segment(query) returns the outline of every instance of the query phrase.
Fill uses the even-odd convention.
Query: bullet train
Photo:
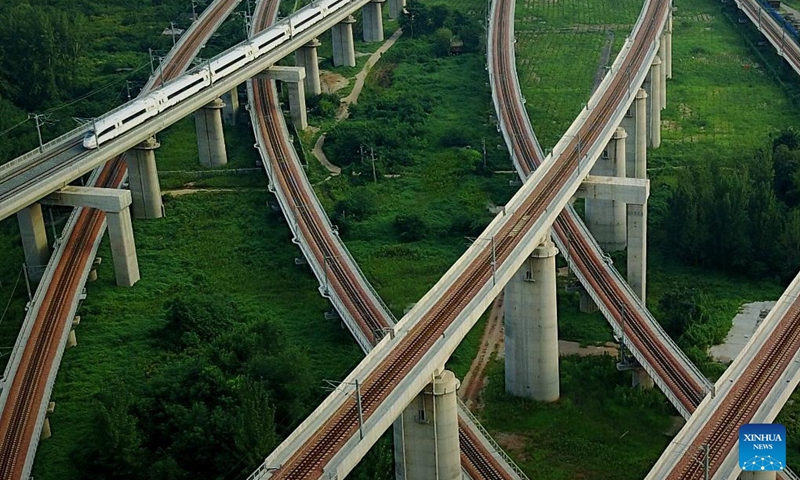
[[[319,0],[302,9],[295,14],[273,26],[244,44],[235,47],[211,61],[208,65],[186,74],[141,98],[137,99],[111,114],[98,119],[93,126],[83,137],[83,146],[87,149],[95,149],[102,144],[140,125],[152,117],[167,109],[176,105],[217,81],[285,43],[314,25],[320,20],[346,7],[354,0]]]

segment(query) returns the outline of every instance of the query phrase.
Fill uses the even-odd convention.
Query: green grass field
[[[526,106],[532,123],[543,149],[552,148],[575,118],[589,98],[599,69],[603,49],[611,45],[610,63],[612,62],[637,18],[643,4],[640,0],[623,0],[612,4],[605,2],[583,2],[576,0],[549,2],[533,0],[517,3],[515,24],[517,68],[523,93],[527,101]]]
[[[651,466],[669,442],[668,431],[675,413],[660,392],[631,389],[629,376],[620,374],[615,367],[615,359],[609,356],[586,357],[568,356],[560,361],[561,383],[561,399],[551,404],[524,400],[507,395],[504,390],[504,367],[502,361],[494,361],[489,368],[489,381],[483,395],[485,406],[480,415],[482,422],[530,478],[547,480],[600,479],[617,480],[643,478]]]
[[[104,241],[99,254],[110,261],[103,263],[98,281],[87,286],[88,296],[80,310],[82,321],[77,330],[78,347],[66,351],[52,398],[57,404],[56,413],[50,417],[55,436],[40,445],[34,471],[36,478],[51,479],[82,478],[71,460],[74,452],[83,448],[81,440],[91,428],[91,399],[111,376],[117,376],[135,384],[149,377],[161,363],[169,360],[169,352],[154,347],[153,333],[165,325],[165,303],[170,299],[193,290],[201,283],[210,289],[229,293],[243,313],[270,320],[283,327],[291,343],[302,346],[311,362],[316,379],[320,386],[318,400],[323,399],[322,380],[343,378],[363,356],[347,331],[342,329],[337,321],[324,320],[323,313],[331,307],[317,292],[317,284],[307,267],[295,266],[294,259],[300,253],[290,241],[290,233],[282,217],[267,208],[268,194],[256,192],[221,192],[190,195],[167,200],[168,216],[161,220],[134,223],[142,279],[133,289],[115,287],[108,243]]]

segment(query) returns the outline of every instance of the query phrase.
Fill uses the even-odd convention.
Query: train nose
[[[83,147],[87,149],[96,149],[98,145],[97,142],[97,138],[94,132],[89,132],[84,136],[83,141]]]

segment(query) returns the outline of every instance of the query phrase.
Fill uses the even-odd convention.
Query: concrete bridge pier
[[[660,146],[661,138],[660,126],[661,122],[661,108],[660,104],[661,100],[661,71],[662,61],[657,55],[654,59],[647,77],[644,83],[644,87],[647,93],[648,105],[647,104],[648,128],[648,143],[651,148],[657,148]]]
[[[671,79],[672,77],[672,44],[673,22],[673,16],[671,12],[668,16],[665,31],[666,48],[665,49],[666,56],[664,60],[665,62],[666,78]]]
[[[305,71],[305,92],[309,95],[315,96],[322,93],[321,86],[318,55],[317,48],[322,44],[316,37],[295,52],[295,63],[297,67],[302,67]],[[335,41],[334,43],[334,52],[335,50]]]
[[[777,480],[777,471],[742,471],[739,476],[739,480]]]
[[[462,475],[461,470],[458,424],[458,409],[456,393],[460,383],[451,371],[444,370],[433,377],[432,382],[406,407],[399,421],[395,422],[395,444],[403,447],[395,449],[396,478],[404,480],[460,480]]]
[[[626,141],[626,163],[625,170],[627,178],[644,178],[645,174],[637,171],[637,165],[646,165],[647,145],[647,94],[644,89],[640,88],[637,92],[634,101],[622,121],[621,126],[625,129],[628,134]]]
[[[626,229],[625,204],[617,200],[604,200],[592,198],[585,198],[585,214],[587,226],[603,250],[607,252],[623,250],[626,246]],[[628,136],[624,128],[618,127],[601,156],[590,171],[592,175],[622,178],[626,177],[626,140]]]
[[[356,66],[353,30],[353,25],[357,20],[351,15],[332,28],[333,62],[334,66],[345,66],[352,67]]]
[[[222,99],[225,105],[222,112],[224,125],[235,126],[239,110],[238,86],[224,94]]]
[[[304,88],[304,81],[306,78],[306,71],[301,67],[273,66],[266,70],[264,74],[268,79],[278,80],[283,82],[288,91],[290,109],[293,125],[299,130],[305,130],[308,126],[306,104]]]
[[[505,377],[506,391],[513,395],[551,403],[560,397],[555,258],[558,252],[548,234],[505,287],[504,308],[505,340]]]
[[[363,38],[365,42],[380,42],[384,41],[384,35],[382,13],[382,4],[387,0],[372,0],[362,8],[363,32]]]
[[[196,131],[198,140],[199,156],[201,165],[208,167],[217,167],[227,164],[227,158],[221,112],[225,105],[221,99],[218,98],[213,101],[199,110],[195,114]]]
[[[16,213],[25,257],[25,261],[28,278],[33,281],[38,282],[42,277],[49,258],[49,250],[41,205],[40,203],[35,203]]]
[[[388,16],[391,19],[398,19],[403,13],[404,8],[406,4],[406,0],[389,0],[388,5],[389,9]]]
[[[632,385],[634,388],[649,389],[654,388],[654,382],[652,378],[643,368],[632,369]]]
[[[667,95],[667,88],[666,84],[667,76],[666,60],[667,56],[666,32],[663,32],[659,40],[659,44],[658,55],[662,62],[659,70],[660,76],[660,101],[659,105],[662,110],[666,109]]]
[[[49,415],[54,413],[55,406],[55,402],[50,401],[48,404],[45,417],[39,439],[40,441],[48,439],[52,436],[52,432],[49,420]]]
[[[121,286],[132,286],[140,279],[140,275],[136,253],[130,211],[129,207],[133,201],[130,191],[107,188],[83,187],[68,186],[42,199],[45,204],[66,206],[102,209],[106,214],[107,225],[117,284]]]
[[[164,214],[155,156],[155,150],[161,146],[154,137],[150,137],[129,151],[125,156],[129,174],[129,184],[132,197],[132,207],[133,217],[137,219],[152,219],[161,218]]]
[[[627,276],[628,282],[632,289],[644,303],[646,299],[647,235],[647,205],[646,199],[642,204],[627,204],[627,237],[628,241],[627,260]],[[647,155],[646,150],[647,94],[641,88],[637,95],[632,108],[636,127],[635,154],[632,159],[628,159],[628,165],[633,167],[627,174],[633,178],[642,179],[647,179]]]

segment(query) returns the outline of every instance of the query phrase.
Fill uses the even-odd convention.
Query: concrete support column
[[[239,110],[238,86],[233,88],[230,92],[225,93],[223,97],[223,101],[225,105],[223,109],[223,121],[225,125],[233,126],[235,125]]]
[[[395,441],[402,444],[402,448],[395,449],[396,478],[407,480],[461,480],[460,449],[458,427],[458,409],[456,393],[460,383],[452,372],[445,370],[434,378],[408,406],[401,415],[401,421],[395,422]]]
[[[350,15],[340,23],[332,27],[333,66],[345,66],[352,67],[356,66],[353,31],[353,25],[356,21],[354,17]]]
[[[382,15],[382,4],[387,0],[372,0],[362,8],[363,32],[363,38],[365,42],[380,42],[384,41],[384,35]]]
[[[306,103],[305,100],[304,82],[300,82],[298,83],[284,83],[287,87],[289,99],[291,116],[294,126],[299,130],[303,130],[308,127]]]
[[[739,476],[739,480],[777,480],[777,471],[742,471]]]
[[[40,436],[40,441],[48,439],[52,436],[52,432],[49,420],[49,415],[54,413],[55,406],[55,402],[49,402],[47,407],[45,419],[43,423],[42,430]]]
[[[388,15],[390,19],[398,19],[403,13],[404,8],[406,4],[406,0],[389,0],[388,4],[389,8]]]
[[[106,212],[107,224],[109,238],[112,251],[112,257],[114,265],[117,285],[122,286],[132,286],[140,279],[140,275],[133,234],[131,218],[129,209],[127,207],[118,212]]]
[[[649,146],[653,148],[659,148],[661,139],[660,131],[661,115],[661,108],[660,104],[661,98],[661,67],[662,63],[660,58],[656,55],[644,84],[648,97],[648,106],[647,110],[648,120]]]
[[[310,95],[316,96],[322,93],[317,48],[322,44],[316,37],[295,52],[295,60],[296,66],[301,67],[305,69],[305,92]],[[336,55],[336,43],[334,40],[334,58]],[[352,44],[352,27],[350,32]],[[333,63],[336,65],[335,58]],[[333,30],[336,31],[336,25]]]
[[[33,281],[39,281],[43,274],[49,258],[49,251],[41,204],[35,203],[16,213],[25,256],[25,261],[28,277]]]
[[[650,389],[654,388],[654,382],[652,378],[643,368],[637,368],[632,370],[632,387],[637,388],[646,389]]]
[[[628,282],[632,289],[643,302],[646,300],[647,235],[647,204],[627,204],[627,276]],[[634,103],[634,112],[636,127],[636,153],[634,157],[633,169],[629,176],[642,179],[647,178],[646,128],[646,121],[647,117],[646,106],[648,96],[641,88]]]
[[[673,17],[672,13],[670,13],[667,20],[665,32],[666,48],[665,47],[666,58],[664,59],[665,63],[666,74],[666,78],[671,79],[672,77],[672,43],[673,21]]]
[[[131,286],[141,279],[136,254],[130,210],[132,199],[131,193],[126,190],[104,188],[68,186],[42,199],[43,204],[59,205],[100,209],[105,212],[117,284],[121,286]]]
[[[635,123],[635,151],[633,157],[633,163],[628,163],[627,175],[636,178],[646,178],[647,152],[647,98],[648,96],[644,89],[640,88],[636,95],[633,107],[633,112]]]
[[[305,95],[304,88],[304,81],[307,77],[304,69],[299,67],[273,66],[266,70],[263,75],[268,79],[282,81],[288,92],[291,116],[295,127],[301,131],[308,127]]]
[[[227,164],[227,153],[226,153],[221,111],[225,104],[218,98],[202,108],[195,113],[196,130],[197,134],[200,163],[206,167],[215,167]]]
[[[163,217],[163,207],[155,157],[155,150],[161,146],[154,137],[150,137],[130,151],[125,156],[129,174],[129,184],[132,197],[132,205],[133,217],[137,219],[154,219]]]
[[[637,296],[644,302],[646,298],[647,232],[647,209],[646,205],[632,205],[627,205],[628,242],[627,261],[627,277],[629,285]]]
[[[580,313],[592,313],[596,312],[600,309],[593,300],[587,291],[581,285],[580,289],[579,308]]]
[[[660,107],[662,110],[666,108],[667,96],[667,83],[666,85],[667,76],[666,59],[667,55],[666,48],[667,48],[666,41],[666,34],[664,33],[660,36],[658,55],[663,60],[659,70],[660,74]]]
[[[558,251],[548,236],[535,250],[505,287],[504,306],[505,344],[505,373],[506,391],[513,395],[551,403],[560,397],[559,372],[555,257]]]
[[[623,250],[626,245],[626,232],[625,203],[615,200],[604,200],[585,198],[585,213],[587,226],[603,250],[609,252]],[[591,171],[592,175],[617,177],[624,178],[626,170],[626,142],[627,134],[624,128],[618,127],[600,159],[596,162]]]

